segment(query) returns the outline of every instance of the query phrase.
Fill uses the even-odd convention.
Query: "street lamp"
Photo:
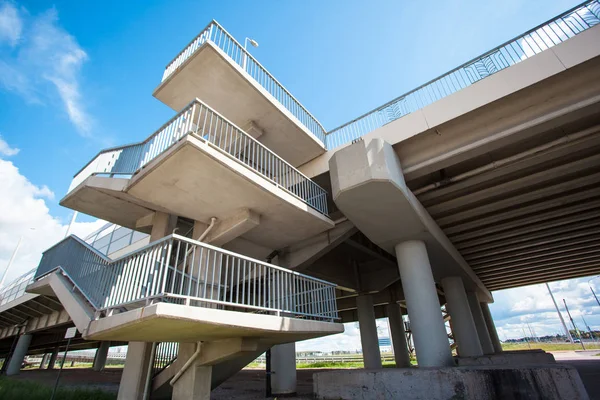
[[[594,296],[594,297],[600,307],[600,302],[593,289],[590,283],[592,280],[597,278],[600,277],[599,275],[588,280],[588,285]]]
[[[15,258],[22,241],[23,236],[21,235],[13,252],[5,269],[2,274],[1,278],[0,279],[0,287],[2,287],[6,277],[6,275],[12,264]],[[30,228],[30,230],[35,230],[35,228]]]
[[[247,46],[249,42],[255,48],[259,46],[258,42],[257,42],[253,39],[246,37],[245,40],[244,49],[243,68],[245,70],[246,70],[247,56],[248,58]]]

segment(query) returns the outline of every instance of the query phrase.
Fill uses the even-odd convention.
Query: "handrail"
[[[36,268],[30,270],[9,282],[6,286],[0,288],[0,306],[5,304],[23,295],[28,284],[32,283]]]
[[[166,80],[182,65],[205,43],[209,41],[213,43],[223,51],[233,61],[242,67],[250,76],[273,96],[282,105],[293,114],[295,118],[317,137],[324,145],[326,131],[317,119],[263,66],[230,34],[215,20],[212,20],[200,33],[185,46],[165,68],[162,81]]]
[[[382,105],[326,133],[326,147],[330,150],[363,136],[368,133],[473,84],[486,77],[539,53],[580,33],[600,23],[600,2],[596,0],[588,0],[543,23],[479,56],[439,76],[416,88],[409,91]]]
[[[89,176],[96,174],[105,174],[111,177],[122,175],[132,175],[172,146],[185,136],[191,133],[215,147],[269,180],[274,184],[284,189],[324,215],[328,215],[327,192],[321,187],[282,158],[220,114],[198,99],[194,99],[180,112],[144,141],[134,144],[102,151],[81,170],[74,178],[69,191],[80,184]]]
[[[252,312],[284,314],[294,318],[304,318],[329,321],[337,320],[337,308],[335,300],[335,285],[325,281],[181,236],[173,234],[113,260],[97,251],[82,240],[74,236],[67,237],[44,252],[35,276],[36,281],[55,271],[61,271],[74,285],[98,312],[124,308],[129,309],[140,307],[149,302],[166,302],[212,308],[233,308]]]

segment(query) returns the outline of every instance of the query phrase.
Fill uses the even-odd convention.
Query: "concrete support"
[[[452,323],[451,328],[458,346],[459,355],[465,357],[474,357],[483,355],[483,351],[480,342],[467,297],[462,278],[458,277],[445,277],[441,282],[444,290],[448,311],[450,315]]]
[[[198,400],[210,400],[212,372],[212,366],[208,365],[202,365],[198,356],[176,382],[173,386],[172,400],[187,400],[191,399]],[[178,357],[186,363],[193,356],[197,349],[196,343],[180,343]],[[179,371],[184,364],[178,364]]]
[[[397,368],[406,368],[411,366],[410,358],[402,314],[402,310],[399,304],[395,303],[388,304],[386,308],[389,322],[396,365]]]
[[[502,346],[490,311],[489,308],[488,303],[482,302],[480,304],[483,314],[484,319],[495,353],[499,353],[503,352]]]
[[[158,240],[172,233],[176,226],[177,222],[177,217],[166,213],[156,211],[153,217],[151,234],[150,235],[150,242]]]
[[[361,295],[357,297],[357,308],[363,357],[365,369],[381,369],[382,367],[377,331],[376,322],[374,311],[372,296],[370,295]]]
[[[400,243],[395,246],[403,290],[405,295],[418,364],[421,367],[437,367],[450,366],[454,364],[444,323],[425,243],[417,239]]]
[[[18,340],[14,350],[11,356],[6,372],[7,376],[15,375],[19,373],[23,362],[26,355],[32,338],[32,334],[25,334],[20,336]]]
[[[147,374],[151,373],[149,366],[151,361],[152,343],[146,342],[129,342],[125,364],[120,383],[117,400],[142,400],[147,379]]]
[[[472,315],[476,326],[482,349],[484,354],[493,354],[494,350],[490,336],[487,328],[479,301],[476,292],[467,292],[467,296]]]
[[[105,366],[110,346],[110,341],[103,341],[98,348],[94,359],[93,366],[93,371],[102,371]]]
[[[50,356],[49,354],[44,354],[40,363],[39,368],[40,369],[44,369],[46,364],[47,363]]]
[[[296,374],[296,353],[295,342],[273,346],[271,349],[271,369],[272,373],[271,378],[271,387],[273,396],[293,396],[296,392],[297,379]]]
[[[56,347],[51,354],[49,360],[47,369],[54,369],[58,355],[59,351],[59,347]]]

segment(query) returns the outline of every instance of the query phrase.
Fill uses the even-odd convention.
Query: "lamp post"
[[[245,71],[246,69],[247,59],[248,55],[247,48],[248,43],[250,43],[253,47],[257,47],[260,45],[256,41],[250,38],[246,37],[245,40],[244,49],[243,68]]]
[[[572,345],[574,343],[573,339],[566,325],[562,315],[555,300],[554,296],[552,292],[548,283],[546,283],[546,286],[550,295],[556,310],[558,314],[559,318],[564,330],[565,334]]]
[[[21,235],[14,250],[9,261],[0,278],[0,287],[2,287],[4,283],[6,276],[6,275],[12,264],[14,260],[22,242],[23,236],[24,235]],[[35,230],[35,228],[28,228],[31,230]]]
[[[590,283],[592,280],[597,278],[600,277],[599,275],[588,280],[588,286],[589,286],[591,291],[592,291],[594,297],[599,306],[600,306],[600,302],[593,289]]]

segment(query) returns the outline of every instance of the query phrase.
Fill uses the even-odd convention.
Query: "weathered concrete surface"
[[[554,356],[541,350],[533,350],[529,351],[510,351],[497,354],[486,355],[475,357],[456,357],[455,360],[458,366],[474,366],[497,365],[512,365],[535,364],[552,364],[556,363]]]
[[[192,55],[170,76],[157,87],[152,95],[176,111],[181,110],[196,97],[201,98],[236,124],[243,127],[251,123],[264,133],[257,139],[293,165],[298,166],[324,153],[324,144],[289,111],[242,68],[229,57],[218,47],[211,42],[207,42]]]
[[[421,368],[401,369],[337,371],[314,373],[313,382],[315,398],[322,399],[402,399],[455,400],[462,399],[477,400],[500,399],[521,399],[568,400],[590,399],[577,372],[572,366],[551,365],[515,368],[489,367]]]

